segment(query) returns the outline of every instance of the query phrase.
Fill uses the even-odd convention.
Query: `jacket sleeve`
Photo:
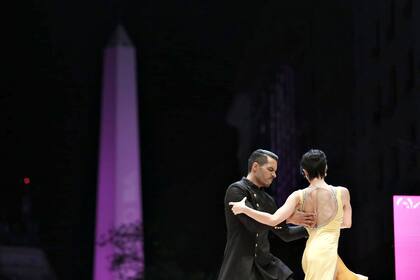
[[[294,226],[288,225],[285,223],[283,223],[278,226],[271,229],[272,232],[281,239],[286,242],[288,242],[296,240],[303,238],[307,238],[308,237],[308,233],[304,227],[302,226]]]
[[[245,197],[247,197],[247,192],[239,187],[232,184],[226,191],[225,199],[224,203],[226,208],[231,209],[232,206],[229,205],[229,202],[234,202],[241,201]],[[236,215],[236,216],[249,232],[258,233],[263,231],[273,229],[270,226],[262,224],[243,214]],[[253,205],[249,201],[249,196],[245,204],[249,207],[254,209]],[[232,211],[230,211],[230,215],[234,215]]]

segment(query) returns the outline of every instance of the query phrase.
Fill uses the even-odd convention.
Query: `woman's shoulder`
[[[347,187],[341,186],[330,186],[335,190],[340,190],[340,191],[348,193],[349,191]]]
[[[301,188],[296,188],[296,190],[292,192],[291,196],[292,195],[297,196],[300,196],[305,193],[305,192],[308,188],[309,187],[305,187]]]
[[[341,198],[346,201],[349,199],[350,195],[348,188],[343,186],[334,186],[333,188],[335,192],[339,191]]]
[[[307,187],[299,188],[295,191],[292,194],[300,199],[304,199],[304,198],[310,191],[311,190],[309,186]]]

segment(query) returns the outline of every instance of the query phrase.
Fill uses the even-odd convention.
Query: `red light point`
[[[29,185],[30,183],[30,178],[28,177],[24,177],[24,181],[23,179],[25,185]]]

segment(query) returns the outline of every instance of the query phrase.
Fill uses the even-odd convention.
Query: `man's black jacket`
[[[275,228],[259,223],[243,214],[235,216],[231,210],[230,202],[237,202],[247,196],[246,205],[255,209],[266,212],[273,213],[278,209],[273,198],[264,191],[245,178],[229,186],[226,192],[224,204],[227,229],[227,243],[225,249],[224,258],[219,275],[218,280],[281,280],[286,279],[292,275],[292,271],[280,260],[270,253],[270,246],[268,238],[269,230],[286,242],[302,238],[307,236],[307,232],[303,227],[297,226],[288,226],[284,223]]]

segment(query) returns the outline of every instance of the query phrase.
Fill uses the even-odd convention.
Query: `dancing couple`
[[[271,254],[268,233],[272,232],[286,242],[308,237],[302,259],[302,267],[305,274],[305,280],[356,280],[367,279],[367,277],[351,272],[344,264],[338,255],[338,245],[341,228],[351,228],[352,214],[349,191],[346,187],[332,186],[326,183],[325,178],[327,174],[327,161],[326,156],[321,150],[311,150],[303,155],[300,164],[302,174],[309,183],[308,187],[294,192],[290,194],[283,206],[278,209],[273,198],[263,190],[269,187],[276,176],[278,156],[269,151],[259,149],[252,153],[248,161],[248,172],[247,176],[229,186],[225,196],[225,213],[227,229],[227,243],[225,248],[224,259],[219,275],[218,280],[292,280],[294,276],[292,271],[279,259]]]

